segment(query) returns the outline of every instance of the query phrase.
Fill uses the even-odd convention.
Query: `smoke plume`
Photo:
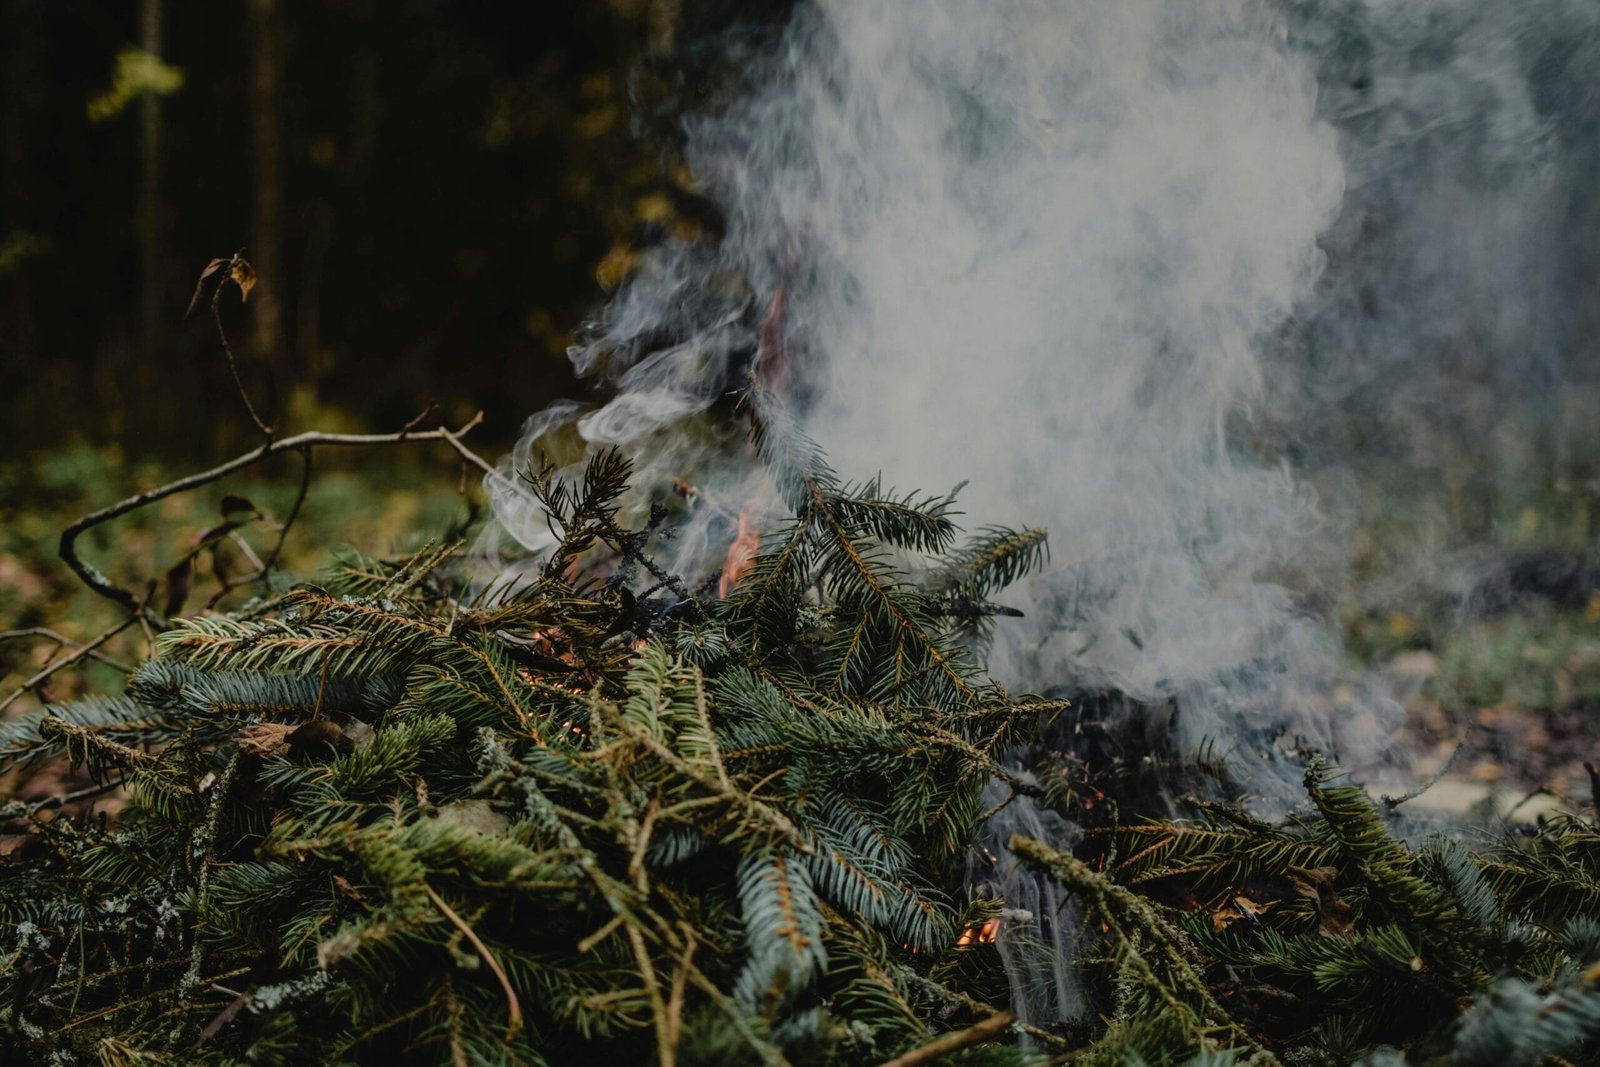
[[[1335,131],[1316,115],[1316,81],[1272,8],[1250,0],[1068,4],[1013,0],[880,0],[802,7],[774,51],[751,59],[753,91],[727,112],[689,120],[689,157],[728,221],[717,248],[688,244],[658,248],[573,352],[579,370],[610,377],[616,396],[592,412],[558,408],[531,422],[525,447],[560,422],[587,445],[628,444],[646,458],[646,483],[684,474],[734,497],[747,492],[742,456],[705,419],[779,301],[784,347],[810,395],[808,426],[840,470],[934,490],[965,480],[964,508],[979,520],[1048,525],[1057,562],[1052,573],[1021,592],[1031,625],[1013,628],[996,669],[1024,684],[1109,686],[1149,698],[1188,694],[1196,738],[1216,725],[1198,708],[1225,684],[1316,655],[1319,639],[1267,573],[1294,564],[1317,519],[1308,497],[1276,461],[1240,446],[1241,422],[1265,393],[1261,339],[1283,323],[1316,279],[1323,260],[1315,239],[1335,216],[1344,184]],[[505,500],[501,522],[534,549],[546,532]]]
[[[837,469],[934,492],[967,481],[961,500],[974,521],[1048,526],[1053,566],[1009,595],[1028,615],[1003,627],[992,670],[1016,687],[1114,690],[1175,709],[1180,745],[1210,738],[1254,769],[1281,766],[1279,749],[1305,740],[1357,769],[1405,763],[1388,738],[1398,709],[1360,680],[1328,699],[1345,670],[1327,603],[1372,607],[1467,589],[1485,547],[1506,543],[1509,518],[1535,504],[1583,518],[1596,500],[1596,452],[1584,433],[1600,413],[1595,363],[1600,207],[1600,7],[1578,0],[821,0],[800,4],[781,36],[734,38],[745,91],[736,103],[684,119],[688,160],[726,222],[722,238],[654,247],[571,352],[578,371],[602,384],[607,400],[559,405],[532,418],[508,468],[621,445],[639,464],[639,506],[688,478],[697,509],[682,525],[675,566],[705,573],[726,548],[740,507],[763,496],[763,480],[728,409],[757,353],[782,352],[781,374]],[[1043,970],[1013,961],[1014,1001],[1036,1022],[1075,1013],[1062,926],[1040,916],[1057,954]],[[503,485],[495,496],[499,531],[536,555],[552,540],[542,518]],[[1059,842],[1072,832],[1058,818],[1019,801],[1004,818]],[[1017,881],[1005,893],[1018,915],[1057,908],[1046,887]],[[1288,794],[1288,777],[1261,774],[1260,790]]]

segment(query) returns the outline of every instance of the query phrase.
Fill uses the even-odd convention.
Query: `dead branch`
[[[925,1045],[885,1062],[881,1067],[912,1067],[933,1062],[948,1054],[997,1036],[1017,1020],[1011,1011],[1002,1011],[978,1022],[963,1030],[943,1035]]]
[[[454,432],[444,427],[425,432],[378,434],[338,434],[313,431],[278,440],[268,440],[253,450],[206,471],[196,473],[130,497],[77,520],[61,533],[59,556],[90,589],[152,623],[164,625],[131,591],[113,582],[80,556],[76,548],[76,539],[88,530],[161,499],[215,482],[235,472],[252,466],[277,453],[319,447],[358,447],[390,445],[410,441],[444,440],[465,456],[471,456],[483,469],[490,469],[487,463],[460,443],[459,439],[483,421],[481,411]]]
[[[278,538],[262,567],[261,578],[265,579],[276,564],[280,556],[289,531],[297,519],[307,497],[310,484],[312,464],[312,451],[310,445],[300,449],[302,461],[302,476],[296,497],[287,516],[280,526]],[[403,437],[409,432],[411,427],[405,427],[399,433]]]
[[[0,642],[22,639],[33,637],[54,642],[62,648],[84,649],[84,643],[75,640],[46,627],[31,627],[23,629],[0,632]],[[88,657],[125,673],[131,673],[133,668],[97,650],[91,650],[86,653]]]
[[[31,817],[41,811],[53,808],[64,807],[82,800],[93,798],[122,788],[125,782],[119,777],[71,792],[54,794],[34,801],[14,801],[0,809],[0,818],[19,817]]]
[[[241,301],[247,300],[249,292],[254,284],[254,272],[239,252],[235,253],[228,262],[213,261],[213,266],[220,265],[223,272],[222,278],[215,287],[210,303],[210,310],[217,334],[238,392],[250,418],[256,426],[270,442],[274,430],[262,420],[254,406],[242,381],[234,354],[225,332],[220,313],[220,299],[227,282],[231,280],[241,292]],[[202,284],[205,277],[202,273]]]
[[[508,1024],[505,1036],[507,1042],[513,1040],[522,1027],[523,1019],[519,999],[506,973],[494,954],[465,921],[425,881],[421,887],[432,903],[469,941],[500,984],[508,1005]]]
[[[36,688],[56,673],[85,658],[95,656],[98,649],[141,617],[138,613],[141,606],[135,601],[135,613],[114,626],[87,644],[81,645],[68,656],[45,667],[21,684],[19,688],[0,701],[0,713],[24,694]],[[112,660],[114,666],[126,670],[132,670]]]

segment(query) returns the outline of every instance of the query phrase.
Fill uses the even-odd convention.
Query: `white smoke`
[[[1433,588],[1460,595],[1475,576],[1474,559],[1517,538],[1525,509],[1565,511],[1579,524],[1596,501],[1597,451],[1592,428],[1600,410],[1595,341],[1600,323],[1600,246],[1593,239],[1600,213],[1600,7],[1589,0],[1525,0],[1512,4],[1456,0],[1292,0],[1292,41],[1319,72],[1319,112],[1337,127],[1349,185],[1337,220],[1322,237],[1330,267],[1278,342],[1270,369],[1271,411],[1296,451],[1298,471],[1326,488],[1324,506],[1379,531],[1355,598],[1380,610],[1412,610]]]
[[[1002,627],[992,671],[1017,687],[1111,688],[1176,709],[1180,745],[1210,737],[1253,770],[1273,765],[1276,747],[1305,740],[1355,768],[1384,766],[1397,708],[1359,685],[1330,700],[1342,667],[1333,623],[1296,607],[1307,594],[1347,595],[1353,532],[1365,523],[1404,531],[1383,582],[1460,585],[1460,545],[1487,535],[1462,519],[1484,488],[1515,496],[1521,467],[1493,467],[1523,437],[1564,456],[1600,409],[1593,370],[1595,243],[1563,235],[1571,218],[1600,223],[1592,188],[1600,171],[1600,6],[1580,0],[817,0],[802,4],[777,43],[737,54],[749,91],[735,106],[685,120],[689,161],[727,221],[719,243],[669,243],[653,250],[571,353],[579,371],[607,385],[609,400],[558,406],[533,418],[507,469],[526,469],[541,453],[574,466],[592,449],[620,444],[638,463],[640,508],[680,477],[698,486],[699,512],[682,524],[676,567],[708,569],[726,547],[739,505],[762,494],[762,478],[728,410],[765,332],[785,351],[808,427],[840,471],[934,492],[967,480],[961,501],[974,521],[1048,526],[1054,564],[1007,597],[1028,613]],[[1048,965],[1012,967],[1017,1003],[1039,1022],[1077,1008],[1062,944]],[[552,542],[543,517],[502,486],[494,502],[501,530],[536,555]],[[1037,885],[1008,885],[1013,907],[1050,911]],[[1031,833],[1049,830],[1024,798],[1003,816]],[[1562,393],[1567,381],[1586,381],[1588,408]],[[1267,773],[1252,779],[1266,793],[1292,791]]]
[[[1316,513],[1284,469],[1239,440],[1264,382],[1260,344],[1307,292],[1323,262],[1315,240],[1339,206],[1343,176],[1333,129],[1315,117],[1316,83],[1271,7],[1256,0],[1049,2],[1042,0],[857,0],[801,8],[775,55],[752,60],[754,92],[729,112],[691,121],[689,156],[729,223],[717,249],[688,245],[660,248],[573,353],[580,370],[607,374],[616,396],[596,411],[555,413],[587,445],[630,444],[643,458],[651,487],[685,474],[735,497],[748,494],[746,459],[697,415],[715,404],[781,290],[783,342],[813,393],[808,425],[840,470],[934,491],[967,479],[963,505],[977,520],[1049,526],[1056,568],[1018,594],[1032,622],[1011,628],[996,669],[1025,684],[1112,686],[1145,698],[1187,695],[1190,741],[1219,728],[1203,704],[1240,700],[1239,679],[1320,670],[1319,635],[1292,613],[1287,593],[1264,577],[1302,556]],[[528,548],[548,542],[545,524],[505,500],[500,520]],[[551,430],[549,414],[533,421],[517,459]]]
[[[808,206],[794,227],[849,275],[795,313],[830,367],[813,430],[843,470],[884,470],[899,482],[936,488],[970,478],[964,501],[970,515],[1050,527],[1058,579],[1035,588],[1031,616],[1048,629],[1036,660],[1056,677],[1154,697],[1272,652],[1287,606],[1281,592],[1256,580],[1276,560],[1294,551],[1313,515],[1288,478],[1230,445],[1230,418],[1247,413],[1263,381],[1256,340],[1279,322],[1314,280],[1321,260],[1314,241],[1338,206],[1343,180],[1332,129],[1314,119],[1315,85],[1266,6],[1241,0],[1096,4],[907,1],[829,6],[832,32],[784,100],[810,131],[804,168],[779,160],[777,187]],[[1057,596],[1064,577],[1088,585]]]
[[[527,467],[538,449],[570,462],[596,446],[626,446],[641,464],[641,500],[685,476],[716,501],[723,525],[689,524],[676,564],[692,568],[715,558],[739,503],[759,493],[759,478],[725,409],[765,326],[781,332],[813,431],[840,470],[931,490],[968,480],[962,502],[975,520],[1048,525],[1056,566],[1017,594],[1031,621],[1007,627],[995,669],[1024,685],[1112,686],[1141,698],[1179,698],[1190,742],[1270,705],[1280,722],[1358,764],[1384,753],[1383,722],[1317,710],[1334,662],[1330,627],[1298,615],[1282,579],[1313,593],[1337,586],[1350,528],[1386,508],[1414,547],[1390,573],[1459,585],[1459,560],[1434,548],[1460,538],[1462,508],[1517,480],[1515,470],[1445,471],[1478,448],[1488,468],[1510,424],[1583,424],[1584,407],[1556,397],[1585,348],[1571,290],[1595,274],[1594,253],[1555,239],[1594,170],[1563,137],[1595,127],[1596,99],[1571,94],[1600,27],[1592,5],[1556,0],[1509,6],[1442,0],[1117,0],[823,0],[801,6],[777,46],[743,55],[750,92],[733,108],[687,120],[689,160],[728,220],[723,241],[657,247],[572,353],[579,371],[610,383],[610,400],[597,406],[562,405],[534,417],[508,466]],[[534,553],[549,545],[549,529],[517,493],[498,493],[502,529]],[[1336,505],[1320,509],[1283,457],[1291,452]]]

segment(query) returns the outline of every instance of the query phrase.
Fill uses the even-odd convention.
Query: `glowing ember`
[[[969,947],[975,944],[991,944],[996,942],[1000,925],[999,917],[994,917],[979,926],[970,927],[964,931],[956,943],[958,947]]]

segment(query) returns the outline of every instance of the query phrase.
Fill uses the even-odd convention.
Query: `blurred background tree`
[[[182,320],[200,268],[243,247],[260,279],[245,307],[227,297],[221,310],[251,396],[278,430],[396,430],[436,398],[453,426],[478,407],[488,415],[472,444],[492,459],[510,445],[527,415],[578,389],[565,354],[571,331],[628,271],[635,247],[716,223],[678,158],[679,115],[714,103],[737,76],[720,44],[727,34],[760,33],[781,26],[794,0],[593,0],[545,5],[425,0],[229,0],[216,4],[15,0],[0,10],[0,374],[10,401],[0,422],[0,629],[47,625],[82,640],[114,623],[116,614],[75,579],[55,555],[61,528],[94,509],[255,444],[207,314]],[[281,562],[289,572],[315,573],[344,542],[378,553],[404,550],[473,514],[474,485],[447,452],[416,445],[372,455],[323,455]],[[132,589],[159,578],[214,521],[222,493],[245,493],[279,521],[291,511],[300,473],[292,456],[206,492],[185,494],[98,531],[88,549]],[[0,679],[13,686],[56,653],[48,641],[0,642]],[[49,695],[65,699],[81,682],[64,674]],[[116,673],[100,666],[91,684],[114,685]]]

